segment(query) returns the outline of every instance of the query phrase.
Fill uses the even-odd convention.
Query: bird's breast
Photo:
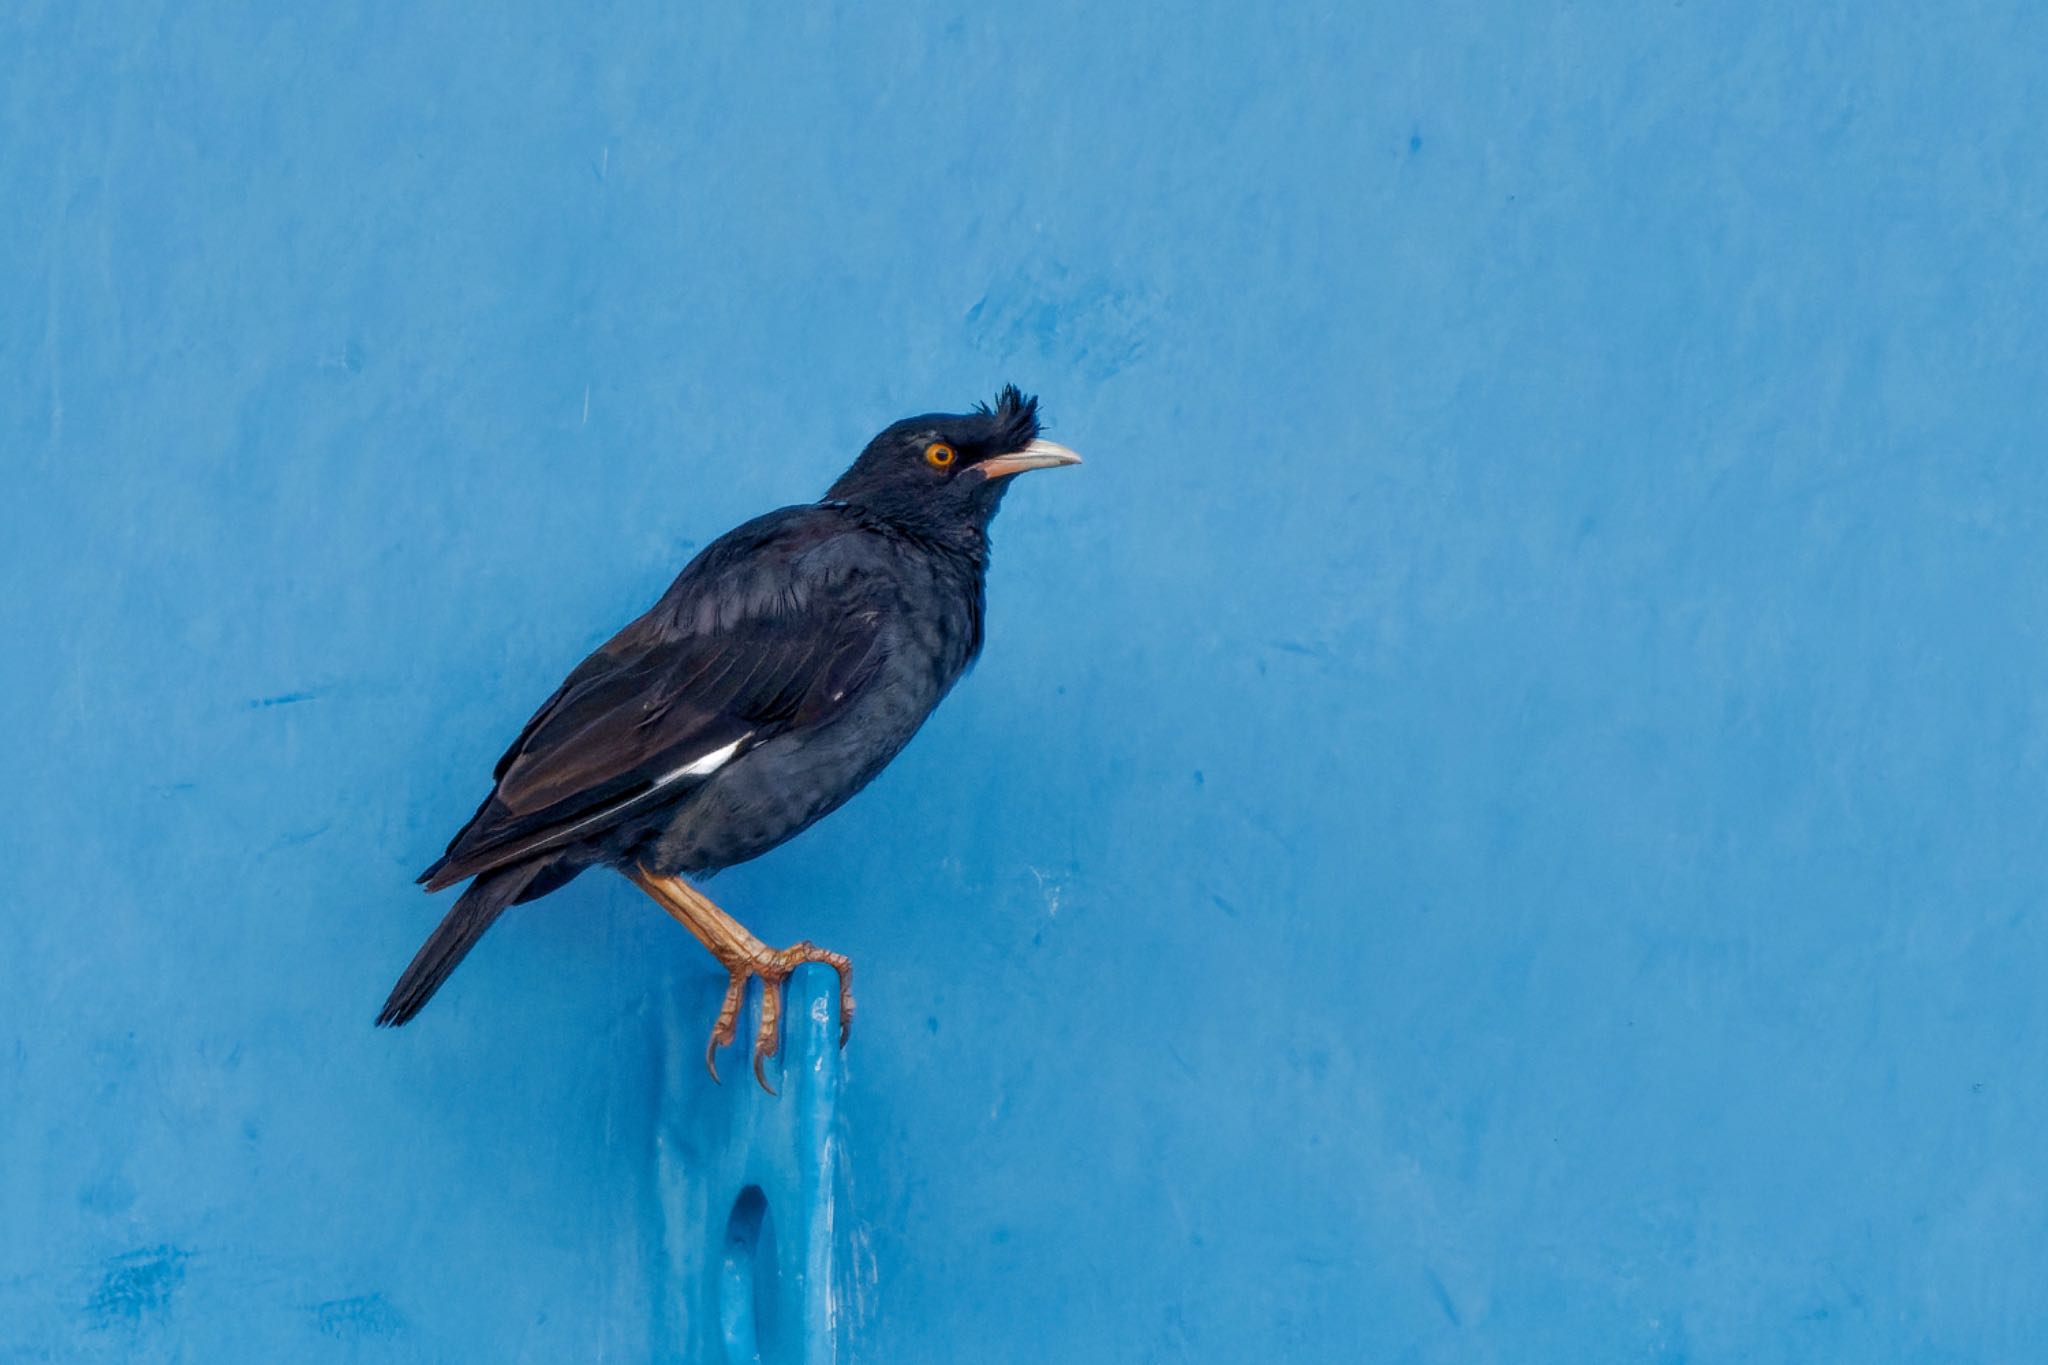
[[[872,593],[870,609],[876,612],[878,658],[873,674],[823,722],[789,729],[738,755],[677,809],[648,861],[655,872],[700,872],[741,862],[767,851],[831,812],[870,782],[909,741],[977,655],[981,642],[981,587],[978,573],[968,583],[940,568],[917,567],[889,577],[884,590]]]

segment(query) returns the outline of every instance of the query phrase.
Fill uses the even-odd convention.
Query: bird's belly
[[[910,740],[947,688],[904,678],[878,688],[851,710],[819,729],[781,734],[734,760],[679,807],[642,861],[657,874],[703,873],[756,857],[800,832],[862,790]]]

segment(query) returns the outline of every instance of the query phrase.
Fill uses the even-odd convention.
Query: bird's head
[[[985,527],[1016,473],[1081,462],[1078,454],[1064,446],[1038,437],[1037,401],[1012,385],[1004,387],[993,407],[983,404],[966,414],[927,414],[898,421],[877,435],[826,495],[829,499],[851,503],[909,525],[934,528]]]

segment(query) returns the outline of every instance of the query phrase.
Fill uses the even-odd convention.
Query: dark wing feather
[[[496,767],[496,789],[422,880],[433,890],[510,862],[597,835],[637,813],[665,804],[703,780],[678,771],[736,742],[744,750],[790,728],[823,723],[855,699],[880,662],[877,613],[862,599],[859,576],[836,566],[828,542],[846,528],[833,521],[818,524],[823,508],[775,513],[722,539],[689,567],[657,606],[584,661],[527,726]]]

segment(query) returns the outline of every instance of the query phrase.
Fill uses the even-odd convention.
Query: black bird
[[[776,510],[728,532],[696,555],[652,608],[581,663],[538,711],[496,765],[493,792],[419,881],[431,892],[474,878],[398,980],[376,1022],[395,1027],[411,1020],[506,907],[546,895],[596,864],[620,869],[697,936],[729,972],[730,982],[706,1052],[715,1078],[715,1050],[732,1041],[747,979],[764,980],[754,1073],[778,1050],[781,983],[802,962],[829,963],[840,976],[842,1045],[854,1010],[848,959],[807,942],[773,951],[685,880],[751,859],[784,842],[856,794],[899,752],[974,659],[982,646],[988,528],[1015,473],[1080,461],[1071,449],[1039,438],[1036,401],[1007,386],[991,409],[910,417],[881,431],[819,503]]]

